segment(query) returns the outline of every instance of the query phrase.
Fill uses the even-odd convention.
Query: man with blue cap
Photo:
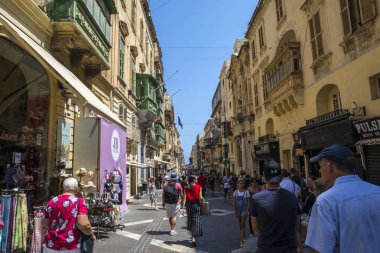
[[[307,233],[306,244],[318,252],[329,253],[337,252],[344,253],[373,252],[379,252],[380,248],[380,241],[378,238],[378,234],[380,226],[380,187],[366,182],[354,173],[355,169],[355,159],[352,151],[345,146],[338,144],[334,144],[322,150],[320,154],[310,159],[311,162],[317,162],[320,167],[321,177],[331,188],[318,196],[312,210]]]

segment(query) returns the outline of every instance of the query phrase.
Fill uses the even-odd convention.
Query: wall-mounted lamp
[[[354,116],[366,116],[366,107],[364,106],[359,107],[356,103],[355,101],[353,102],[352,103],[351,110],[352,108],[351,114]]]
[[[61,94],[65,100],[66,105],[67,104],[70,104],[73,99],[77,98],[76,97],[76,95],[71,91],[67,89],[63,89],[65,90],[62,90]],[[70,99],[70,103],[69,102]]]

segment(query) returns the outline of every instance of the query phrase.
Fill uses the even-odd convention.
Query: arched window
[[[342,109],[342,107],[340,93],[338,86],[334,84],[328,84],[323,87],[322,87],[318,93],[316,98],[317,114],[318,116],[330,112]]]

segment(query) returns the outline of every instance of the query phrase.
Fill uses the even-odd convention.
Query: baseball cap
[[[281,173],[281,167],[279,163],[273,160],[268,160],[270,161],[266,162],[264,170],[264,175],[267,182],[279,182],[282,180]]]
[[[315,163],[319,161],[323,158],[336,163],[346,166],[350,168],[354,168],[355,167],[354,160],[354,155],[352,151],[347,147],[343,145],[339,144],[335,144],[330,146],[323,149],[318,155],[311,158],[310,161]]]

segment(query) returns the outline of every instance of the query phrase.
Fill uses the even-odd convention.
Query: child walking
[[[152,177],[150,179],[149,177],[148,184],[149,194],[151,203],[151,207],[153,210],[153,204],[155,210],[160,210],[157,207],[157,191],[155,183],[155,179],[156,178]]]

